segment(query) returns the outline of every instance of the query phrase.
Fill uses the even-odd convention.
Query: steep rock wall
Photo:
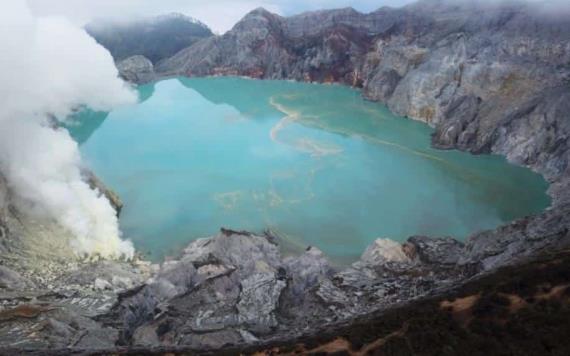
[[[177,75],[195,76],[216,75],[243,75],[257,78],[292,79],[303,81],[338,82],[360,88],[366,98],[384,103],[397,114],[426,122],[436,128],[433,144],[441,148],[457,148],[475,153],[498,153],[506,156],[513,162],[531,167],[541,173],[552,183],[566,179],[569,153],[570,41],[570,17],[541,12],[535,5],[513,2],[499,5],[458,3],[445,0],[424,1],[399,9],[384,8],[368,14],[362,14],[350,9],[320,11],[284,18],[260,8],[251,12],[225,35],[206,39],[157,64],[156,69],[160,76]],[[554,192],[555,204],[559,201],[559,193]]]

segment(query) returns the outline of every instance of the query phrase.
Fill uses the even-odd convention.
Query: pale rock
[[[375,265],[379,265],[386,262],[395,262],[399,263],[410,262],[410,258],[405,254],[400,243],[390,239],[384,239],[380,238],[375,240],[375,242],[366,249],[361,258],[363,262]]]
[[[111,283],[110,283],[106,280],[98,278],[96,278],[94,282],[94,288],[97,290],[109,290],[113,287]]]

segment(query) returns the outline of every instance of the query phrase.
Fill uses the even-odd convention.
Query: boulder
[[[125,80],[137,84],[143,84],[148,83],[155,80],[154,66],[153,66],[152,62],[145,57],[141,55],[137,55],[124,59],[117,63],[117,67],[119,71],[119,75]]]

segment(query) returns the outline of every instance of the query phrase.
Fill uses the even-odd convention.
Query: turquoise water
[[[546,181],[529,170],[514,166],[497,156],[476,156],[456,151],[441,151],[430,148],[431,128],[421,123],[396,117],[381,105],[364,101],[358,92],[342,86],[305,84],[280,81],[258,81],[235,78],[179,78],[140,87],[141,103],[107,113],[82,112],[69,127],[89,166],[122,197],[125,204],[120,221],[125,237],[132,239],[138,249],[155,259],[174,254],[192,239],[216,234],[220,227],[261,232],[269,228],[282,237],[287,251],[316,245],[340,263],[355,260],[376,237],[387,237],[402,241],[415,234],[464,238],[470,234],[543,209],[549,204]]]

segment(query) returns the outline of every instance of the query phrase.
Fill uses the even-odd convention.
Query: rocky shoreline
[[[420,308],[424,301],[496,273],[503,266],[517,267],[539,256],[567,249],[570,244],[570,170],[568,166],[570,127],[570,66],[570,20],[545,18],[524,4],[497,6],[475,17],[482,9],[456,6],[441,0],[420,2],[400,9],[383,9],[364,15],[350,9],[323,11],[284,18],[257,8],[226,34],[205,39],[154,66],[139,56],[117,64],[124,78],[140,83],[175,75],[245,75],[251,77],[341,83],[358,87],[368,99],[383,102],[395,113],[426,122],[435,127],[433,142],[436,147],[505,155],[510,161],[539,171],[551,184],[552,207],[540,214],[520,219],[494,230],[475,234],[462,243],[450,238],[415,236],[403,244],[381,239],[372,244],[357,262],[342,270],[335,269],[317,247],[310,247],[300,256],[283,258],[278,249],[279,237],[269,233],[254,233],[224,229],[216,236],[194,241],[176,258],[156,266],[144,261],[78,261],[69,250],[65,233],[51,224],[43,224],[21,214],[10,203],[10,193],[3,179],[0,184],[0,351],[60,349],[70,353],[92,353],[126,347],[160,351],[170,347],[204,351],[251,345],[269,345],[286,340],[288,344],[316,330],[336,330],[347,323],[355,323],[364,315],[392,315],[394,310]]]
[[[519,354],[539,355],[546,354],[568,354],[569,344],[562,342],[568,333],[569,299],[568,271],[570,264],[570,256],[568,250],[544,255],[522,264],[499,269],[469,280],[446,291],[398,305],[343,322],[320,325],[300,337],[276,337],[264,342],[230,345],[221,349],[198,349],[187,346],[146,346],[118,347],[100,350],[74,349],[73,354],[99,355],[104,354],[133,355],[224,355],[247,354],[373,354],[404,355],[413,354],[436,355],[448,354],[452,355]],[[30,353],[41,355],[58,355],[69,350],[43,351]]]
[[[553,209],[538,216],[522,219],[496,230],[475,235],[464,244],[450,238],[411,237],[404,245],[380,238],[364,252],[360,260],[344,270],[336,270],[317,247],[309,247],[301,256],[282,258],[278,245],[279,238],[269,233],[258,235],[247,232],[222,229],[219,235],[191,242],[179,258],[166,261],[160,266],[139,260],[129,262],[60,260],[44,258],[40,268],[34,270],[19,262],[0,267],[0,350],[16,347],[23,350],[64,349],[81,353],[125,347],[149,349],[175,347],[203,351],[254,344],[269,345],[277,340],[293,340],[323,328],[332,330],[362,316],[420,303],[426,298],[442,295],[477,277],[494,273],[500,267],[528,262],[537,256],[562,250],[570,246],[567,220],[559,217]],[[24,272],[18,273],[13,266]]]

